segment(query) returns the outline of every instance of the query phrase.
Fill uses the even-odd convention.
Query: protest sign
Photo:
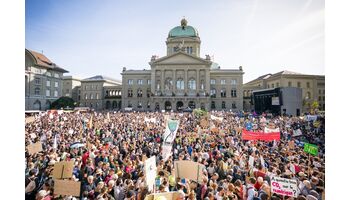
[[[68,180],[55,180],[54,185],[54,194],[59,195],[65,195],[80,196],[80,190],[81,182],[79,182]]]
[[[164,193],[156,193],[150,194],[145,197],[145,200],[177,200],[179,196],[180,197],[181,197],[181,193],[179,192],[166,192]]]
[[[72,161],[62,161],[54,164],[53,177],[56,179],[72,178],[73,170],[74,166],[74,162]]]
[[[33,116],[29,116],[31,117],[26,117],[25,120],[26,125],[27,123],[31,123],[35,121],[35,117]]]
[[[309,153],[312,155],[317,156],[318,154],[318,146],[314,145],[315,144],[305,143],[304,146],[304,152]]]
[[[242,135],[242,139],[245,140],[256,140],[271,141],[275,140],[279,141],[280,139],[280,133],[278,132],[267,133],[261,132],[256,132],[248,131],[244,129],[243,128]]]
[[[157,173],[156,160],[155,156],[152,156],[152,157],[146,160],[145,161],[144,169],[145,171],[146,183],[148,187],[149,192],[150,191],[152,190],[154,185],[155,185],[155,180]]]
[[[265,127],[264,130],[265,133],[278,133],[276,132],[280,133],[280,132],[279,128],[271,128]]]
[[[175,168],[175,177],[184,178],[192,180],[197,182],[201,184],[203,180],[204,176],[203,171],[202,171],[205,167],[204,165],[197,162],[196,162],[185,160],[178,161],[180,160],[174,162],[176,163],[174,164]]]
[[[313,122],[317,120],[317,115],[307,115],[306,118],[307,121],[313,121]]]
[[[200,122],[200,126],[205,129],[206,127],[207,129],[209,124],[207,119],[202,119]]]
[[[277,177],[272,177],[271,182],[271,192],[274,193],[285,196],[297,197],[298,195],[298,191],[297,182],[296,180],[288,179]]]
[[[301,130],[299,129],[295,129],[297,130],[293,130],[293,137],[301,136],[302,134]]]
[[[28,152],[28,153],[32,155],[33,154],[39,152],[43,151],[42,150],[42,143],[40,142],[38,142],[27,146]]]

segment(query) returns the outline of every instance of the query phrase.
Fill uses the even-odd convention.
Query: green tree
[[[68,97],[61,97],[55,101],[51,104],[51,109],[59,109],[68,107],[70,108],[74,108],[76,104],[72,98]]]

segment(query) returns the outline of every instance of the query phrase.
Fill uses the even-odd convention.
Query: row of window
[[[98,90],[99,89],[98,85],[85,85],[85,90]]]
[[[217,97],[216,96],[216,89],[211,89],[210,92],[210,96],[213,98]],[[227,97],[226,94],[226,89],[224,88],[220,90],[220,93],[221,97]],[[237,93],[236,89],[232,89],[231,92],[231,97],[237,97]]]
[[[38,87],[37,86],[34,90],[34,94],[37,95],[41,95],[41,89]],[[51,90],[47,89],[46,92],[46,96],[49,97],[51,96]],[[58,92],[56,89],[54,92],[54,97],[58,97]]]
[[[279,87],[279,83],[277,82],[276,84],[272,83],[271,86],[271,88],[275,88],[275,85],[277,89]],[[301,88],[302,87],[301,82],[297,82],[296,88],[297,87]],[[310,83],[311,82],[307,82],[306,84],[306,88],[311,88]],[[288,87],[293,87],[293,85],[291,81],[288,82]],[[270,84],[269,85],[268,83],[267,88],[270,88]]]
[[[39,78],[35,78],[35,85],[40,85],[41,83],[41,79]],[[49,80],[46,81],[46,86],[49,87],[51,86],[51,81]],[[55,80],[54,85],[55,87],[59,87],[59,83],[56,81]]]
[[[320,88],[318,92],[320,93],[318,94],[325,94],[325,90],[323,90],[323,93],[321,93],[322,91]]]
[[[137,81],[137,85],[143,85],[144,84],[144,80],[142,79],[138,79]],[[133,85],[134,80],[132,79],[128,79],[128,85]],[[147,81],[148,86],[149,85],[151,84],[151,80],[149,78]]]
[[[323,101],[321,100],[325,101],[325,96],[321,97],[323,96],[319,96],[318,99],[318,101]]]
[[[237,84],[237,80],[235,79],[231,79],[231,85],[236,85]],[[216,80],[214,79],[210,79],[210,83],[211,85],[215,85],[216,84]],[[225,79],[221,79],[220,82],[221,85],[226,85],[226,80]]]
[[[89,99],[99,99],[100,97],[99,98],[99,93],[96,93],[95,95],[92,93],[89,94],[91,95],[85,94],[84,100],[85,98],[86,100]]]
[[[216,109],[216,105],[215,101],[212,101],[211,104],[211,109]],[[226,109],[226,102],[224,101],[222,101],[221,106],[222,109]],[[232,110],[233,109],[234,109],[238,108],[236,107],[236,103],[234,101],[231,105]]]

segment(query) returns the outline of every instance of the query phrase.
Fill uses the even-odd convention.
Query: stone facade
[[[98,75],[96,76],[81,80],[81,95],[80,106],[83,107],[89,107],[96,110],[100,110],[105,109],[105,99],[106,94],[105,91],[105,87],[114,86],[120,86],[121,82],[120,81],[104,76]]]
[[[25,110],[45,110],[50,108],[51,103],[57,99],[62,96],[62,78],[63,74],[69,72],[64,69],[58,66],[54,63],[49,60],[46,56],[40,53],[31,50],[25,49]]]
[[[302,89],[302,101],[303,103],[302,112],[308,112],[310,103],[316,101],[320,104],[319,110],[325,110],[325,75],[309,75],[287,71],[284,71],[273,74],[267,74],[262,76],[243,85],[244,105],[244,110],[251,110],[252,106],[249,101],[253,90],[282,87],[297,87]]]
[[[76,102],[80,102],[81,97],[80,94],[81,79],[71,76],[63,76],[62,92],[63,96],[69,97],[73,99]]]
[[[182,19],[180,26],[174,28],[170,31],[166,42],[167,48],[167,55],[163,57],[152,56],[149,70],[127,70],[124,68],[121,74],[123,82],[122,99],[122,108],[128,107],[137,110],[177,110],[189,107],[192,108],[202,108],[208,110],[231,110],[235,111],[243,109],[242,78],[244,73],[241,66],[239,69],[221,69],[217,64],[212,62],[210,56],[207,55],[205,59],[200,57],[200,45],[201,41],[195,28],[188,26]]]

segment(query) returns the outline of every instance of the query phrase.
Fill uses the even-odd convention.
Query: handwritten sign
[[[296,180],[288,179],[277,177],[272,177],[271,182],[271,192],[274,193],[285,196],[297,197],[298,195],[298,191],[297,182]]]
[[[314,145],[315,144],[305,143],[304,146],[304,152],[309,153],[312,155],[317,156],[318,154],[318,146]]]
[[[79,182],[67,180],[55,180],[54,185],[54,194],[61,195],[65,195],[80,196],[80,189],[81,183]]]
[[[32,154],[42,151],[42,143],[40,142],[38,142],[27,146],[28,152],[28,153],[32,155]]]
[[[73,173],[74,163],[73,161],[62,161],[54,164],[53,176],[56,180],[57,179],[71,178]]]
[[[26,123],[31,123],[35,121],[35,117],[34,116],[30,116],[30,117],[25,118],[25,123],[28,124]]]

